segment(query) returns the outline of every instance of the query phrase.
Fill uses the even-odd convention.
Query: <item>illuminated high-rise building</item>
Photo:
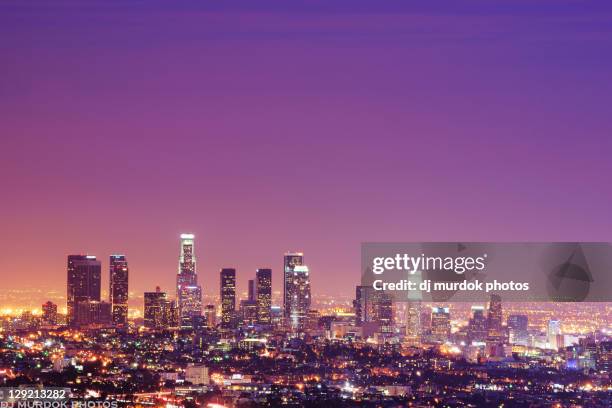
[[[101,263],[93,255],[69,255],[67,259],[67,323],[72,326],[76,325],[77,309],[78,305],[91,301],[100,302],[101,294]]]
[[[372,321],[378,323],[379,332],[388,333],[393,332],[394,320],[393,296],[383,291],[373,291],[371,295],[371,300],[372,304],[371,308],[372,312]]]
[[[370,286],[365,286],[357,285],[356,288],[356,295],[353,301],[353,306],[355,314],[355,325],[359,326],[368,321],[367,310],[367,304],[368,294]]]
[[[421,330],[422,334],[426,334],[431,332],[431,309],[427,307],[426,308],[422,308],[421,313],[420,320]]]
[[[284,271],[283,282],[283,312],[286,319],[289,319],[291,311],[291,306],[292,300],[291,291],[293,283],[293,271],[296,266],[301,266],[303,263],[303,253],[294,252],[296,253],[287,252],[284,256],[284,266],[283,273]]]
[[[358,326],[363,326],[369,323],[376,323],[378,327],[378,332],[391,332],[395,323],[395,311],[393,297],[389,294],[382,291],[377,291],[371,286],[356,286],[356,295],[353,304],[355,312],[355,324]],[[411,326],[406,328],[408,336],[415,336],[411,339],[415,341],[420,332],[420,321],[411,320]],[[405,302],[405,309],[414,312],[421,307],[413,302]],[[401,316],[404,323],[404,319],[410,316]]]
[[[232,329],[236,328],[236,270],[232,268],[222,268],[220,274],[220,288],[221,310],[221,327],[224,329]]]
[[[254,326],[257,322],[257,302],[253,300],[245,299],[240,301],[240,319],[243,326]]]
[[[450,312],[448,307],[432,307],[431,320],[431,331],[432,339],[437,342],[444,343],[449,341],[451,332],[450,317]]]
[[[422,333],[420,317],[421,319],[421,312],[422,308],[421,301],[417,300],[412,300],[407,302],[406,313],[406,330],[405,337],[404,341],[406,345],[415,346],[419,346],[421,342]]]
[[[257,304],[257,323],[263,325],[271,325],[271,313],[272,291],[272,269],[261,268],[263,269],[257,269],[256,275],[255,295]]]
[[[493,293],[490,298],[488,313],[487,318],[487,341],[491,343],[502,343],[505,336],[502,325],[502,306],[501,297]]]
[[[256,300],[255,289],[255,282],[253,279],[249,279],[251,280],[248,280],[248,295],[247,300],[251,301],[255,301]]]
[[[528,322],[528,315],[509,315],[507,322],[509,337],[509,343],[512,344],[521,345],[525,346],[529,345]]]
[[[109,290],[111,307],[112,307],[112,319],[114,324],[119,325],[127,325],[128,309],[128,266],[126,258],[124,255],[110,255],[110,286]]]
[[[307,314],[310,309],[311,301],[311,292],[309,270],[307,266],[303,263],[303,253],[286,253],[284,257],[284,316],[290,328],[294,331],[301,331],[304,327]]]
[[[73,325],[78,327],[83,326],[99,325],[108,326],[112,324],[112,315],[111,302],[89,300],[85,301],[77,302],[75,306],[75,317]]]
[[[182,309],[182,317],[179,324],[183,327],[192,327],[193,319],[196,318],[202,314],[202,293],[200,285],[186,286],[182,290],[183,296]]]
[[[213,329],[216,325],[216,310],[215,305],[211,304],[209,304],[205,306],[204,313],[206,325],[207,327]]]
[[[487,319],[485,315],[485,310],[484,306],[477,305],[479,306],[472,306],[471,310],[472,312],[472,316],[469,321],[468,325],[467,334],[469,343],[483,343],[486,341],[488,333],[487,326]]]
[[[247,299],[241,300],[240,303],[240,321],[242,325],[246,327],[250,327],[254,326],[257,321],[257,312],[256,289],[255,280],[250,279],[252,280],[248,280],[248,295]]]
[[[563,337],[561,334],[561,324],[560,320],[549,320],[547,330],[547,336],[549,347],[556,350],[560,348],[563,344]]]
[[[195,316],[200,316],[202,311],[202,295],[201,286],[198,285],[194,242],[195,236],[192,234],[181,234],[180,239],[180,250],[179,265],[177,277],[177,299],[179,319],[179,325],[182,327],[192,327],[192,318]]]
[[[156,329],[166,328],[173,325],[173,302],[169,300],[166,292],[162,292],[158,286],[155,292],[144,292],[144,323],[145,327]]]
[[[49,325],[55,325],[58,323],[57,314],[57,305],[50,301],[48,301],[42,305],[42,314],[43,312],[42,319],[44,324]]]

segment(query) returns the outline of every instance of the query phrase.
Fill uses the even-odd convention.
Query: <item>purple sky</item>
[[[314,293],[351,293],[359,279],[359,246],[362,241],[466,240],[612,240],[612,7],[607,2],[534,0],[442,2],[286,1],[211,2],[126,2],[112,6],[60,2],[8,0],[0,5],[0,272],[3,288],[35,287],[65,289],[65,254],[87,252],[101,257],[106,272],[109,253],[127,253],[131,268],[131,288],[139,292],[160,286],[173,292],[177,265],[179,232],[196,233],[200,280],[207,293],[218,293],[220,267],[237,267],[241,291],[257,267],[273,267],[275,288],[280,289],[281,256],[285,250],[303,250],[311,270]]]

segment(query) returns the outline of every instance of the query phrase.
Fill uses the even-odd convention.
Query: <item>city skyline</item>
[[[340,407],[612,408],[612,216],[612,117],[612,3],[595,0],[442,0],[436,1],[372,0],[100,1],[19,1],[0,2],[0,338],[0,408],[41,406],[199,408]]]
[[[134,262],[130,258],[130,280],[129,291],[138,293],[147,291],[158,286],[166,289],[176,287],[176,282],[177,276],[176,267],[167,274],[160,276],[158,281],[153,282],[151,285],[142,283],[148,281],[145,276],[141,282],[135,281],[132,283],[133,268],[137,270],[138,266],[134,266]],[[252,269],[253,276],[247,275],[248,272],[243,270],[237,274],[237,293],[242,293],[248,291],[249,280],[252,280],[259,270],[267,271],[265,270],[277,271],[281,274],[284,267],[283,261],[277,259],[295,251],[285,250],[276,256],[278,265],[276,268],[267,264],[257,265]],[[98,251],[76,251],[70,255],[81,256],[88,256],[100,262],[102,270],[112,269],[112,263],[114,258],[119,257],[128,258],[127,251],[122,251],[127,255],[115,255],[116,251],[100,256]],[[207,281],[200,285],[202,288],[202,293],[210,296],[218,294],[217,284],[215,280],[217,277],[213,276],[211,281]],[[63,292],[64,288],[63,284],[54,279],[52,284],[46,285],[41,284],[29,286],[26,289],[43,289]],[[111,274],[101,273],[101,293],[110,296],[111,289],[105,289],[111,287]],[[282,292],[284,288],[282,274],[278,280],[272,280],[272,288],[273,292]],[[211,266],[203,268],[198,262],[198,269],[202,268],[208,270],[213,268],[216,272],[235,263],[229,262],[215,267]],[[195,238],[196,234],[189,234],[181,233],[175,235],[179,237],[186,235]],[[25,287],[11,287],[7,286],[3,289],[25,289]],[[351,291],[350,286],[341,292],[348,295]],[[108,257],[112,260],[107,263],[102,260]],[[355,273],[357,280],[360,275],[358,270]],[[135,274],[135,276],[141,277],[143,272]],[[64,264],[66,257],[68,254],[62,256]],[[65,267],[61,273],[65,275]],[[208,279],[209,272],[205,276]],[[331,294],[323,291],[324,294]]]
[[[284,287],[281,306],[273,306],[271,288],[274,277],[272,269],[260,268],[248,281],[247,295],[241,300],[236,291],[236,268],[220,268],[218,302],[204,304],[197,278],[196,235],[183,233],[179,237],[177,284],[174,299],[158,287],[143,294],[143,316],[126,319],[128,264],[126,255],[109,256],[110,303],[101,298],[101,262],[93,255],[70,255],[66,258],[68,315],[59,314],[57,305],[49,301],[43,303],[41,316],[25,310],[18,316],[0,316],[0,384],[31,383],[23,364],[37,371],[45,383],[69,384],[73,398],[91,387],[113,391],[93,395],[108,400],[136,400],[167,407],[168,401],[181,401],[186,408],[195,395],[203,401],[224,401],[224,406],[239,407],[244,397],[266,406],[284,395],[296,401],[334,401],[371,406],[394,406],[400,401],[501,401],[509,400],[518,404],[564,400],[604,407],[610,401],[612,354],[610,302],[598,304],[574,302],[554,307],[548,314],[537,316],[538,306],[522,301],[506,309],[500,294],[490,294],[487,301],[460,307],[452,302],[443,305],[411,299],[398,299],[357,282],[352,306],[339,307],[313,306],[309,270],[302,252],[285,252],[281,277]],[[142,371],[159,380],[134,387],[132,373]],[[145,390],[128,398],[136,389]],[[373,357],[376,365],[367,365]]]
[[[142,308],[145,321],[153,319],[147,316],[147,296],[162,300],[177,309],[177,326],[186,329],[192,328],[193,318],[206,318],[205,308],[212,307],[219,319],[220,327],[225,330],[235,330],[244,319],[265,327],[271,324],[271,309],[274,301],[270,284],[275,281],[272,269],[259,267],[254,274],[246,276],[248,284],[246,293],[237,291],[236,284],[238,275],[235,268],[219,268],[218,299],[211,304],[205,302],[197,281],[197,266],[196,236],[192,233],[182,233],[178,236],[180,243],[177,285],[174,296],[166,290],[162,292],[158,285],[154,293],[149,290],[144,292]],[[82,302],[109,303],[109,322],[121,327],[127,323],[127,275],[128,265],[126,255],[110,255],[109,272],[110,282],[119,270],[124,272],[118,279],[121,287],[117,302],[113,302],[112,283],[107,302],[101,295],[101,263],[94,255],[69,255],[67,267],[67,301],[68,324],[73,325],[72,310]],[[406,334],[407,338],[417,336],[422,324],[421,317],[423,301],[395,300],[387,293],[356,282],[352,302],[344,305],[352,309],[356,325],[361,326],[377,320],[383,327],[393,327],[398,319],[412,327]],[[321,305],[313,306],[309,272],[303,252],[285,252],[283,256],[283,269],[278,277],[283,285],[282,297],[277,297],[275,306],[280,308],[285,324],[293,331],[303,331],[307,326],[309,313]],[[471,309],[473,315],[469,319],[468,338],[497,342],[504,337],[504,331],[501,296],[495,293],[490,295],[487,316],[484,320],[482,301],[464,302],[472,304]],[[430,302],[432,323],[436,314],[447,315],[442,331],[452,332],[449,319],[450,305],[457,302]],[[197,289],[197,300],[188,292],[184,300],[181,285]],[[125,317],[116,316],[114,303],[118,303]],[[512,315],[508,315],[507,327],[511,328]],[[396,310],[397,304],[414,305],[401,307]],[[605,310],[610,303],[602,302]],[[339,299],[338,306],[342,305],[343,300]],[[253,316],[247,318],[245,311]],[[182,309],[189,309],[185,314]],[[43,312],[46,304],[42,304]],[[341,308],[332,312],[337,313]]]
[[[129,277],[127,256],[114,254],[109,256],[109,290],[107,294],[108,300],[103,299],[102,284],[102,263],[93,254],[68,255],[66,290],[66,309],[68,325],[78,325],[74,309],[82,302],[95,302],[108,303],[110,312],[109,319],[114,325],[123,326],[127,324],[130,295],[129,289]],[[194,317],[200,317],[204,315],[202,288],[198,281],[197,266],[196,236],[192,233],[182,233],[178,236],[180,241],[174,298],[170,297],[157,284],[155,292],[146,289],[143,296],[143,315],[150,326],[156,326],[162,306],[157,303],[166,301],[175,303],[179,327],[191,328]],[[219,301],[221,324],[225,329],[233,329],[237,325],[244,301],[251,302],[254,314],[253,321],[264,326],[271,325],[271,309],[273,302],[273,270],[269,268],[257,268],[253,276],[248,278],[247,297],[242,300],[237,289],[237,273],[236,268],[220,268],[220,283]],[[304,263],[304,254],[300,252],[285,252],[283,256],[283,268],[280,279],[283,287],[283,298],[281,303],[285,318],[290,319],[294,330],[302,330],[312,302],[309,269]],[[147,302],[155,304],[155,312],[151,312],[147,318]],[[89,315],[90,321],[97,318]],[[132,293],[132,305],[134,301]]]
[[[237,271],[233,268],[221,268],[219,274],[219,295],[216,304],[203,304],[203,298],[183,298],[181,283],[197,284],[195,235],[183,233],[180,237],[179,264],[175,297],[170,296],[157,285],[155,292],[144,292],[142,307],[145,327],[157,329],[196,330],[210,324],[209,309],[213,312],[212,319],[218,318],[218,328],[223,333],[256,328],[268,332],[274,327],[283,327],[292,334],[302,335],[313,328],[311,315],[320,320],[322,311],[350,319],[354,328],[360,328],[361,336],[381,335],[398,336],[397,327],[405,325],[405,333],[401,334],[406,344],[418,346],[423,332],[430,330],[429,342],[445,344],[451,336],[458,336],[456,330],[463,330],[466,341],[478,345],[493,345],[493,354],[499,351],[495,347],[510,339],[521,345],[528,329],[528,314],[517,314],[516,308],[504,317],[501,295],[492,293],[488,302],[459,302],[471,305],[467,321],[451,320],[451,306],[457,302],[429,302],[393,299],[389,294],[357,283],[352,306],[336,309],[313,309],[311,305],[310,276],[302,252],[288,252],[283,255],[284,267],[281,276],[284,288],[276,320],[272,315],[272,300],[271,285],[273,274],[271,269],[257,269],[253,279],[249,279],[246,296],[242,297],[236,290]],[[127,329],[127,261],[126,255],[110,255],[109,279],[118,281],[120,288],[114,293],[112,284],[106,301],[101,295],[101,263],[94,255],[68,255],[67,260],[66,301],[67,305],[65,324],[74,328],[100,325]],[[562,334],[560,317],[576,318],[559,313],[550,315],[545,328],[546,342],[558,348],[555,337]],[[58,307],[52,301],[42,304],[42,321],[58,320]],[[601,302],[600,312],[609,315],[610,302]],[[597,329],[606,335],[609,331],[605,323]],[[21,316],[32,315],[32,311],[24,310]],[[610,324],[608,315],[604,320]],[[582,307],[579,301],[575,308]],[[117,303],[119,311],[114,310]],[[570,330],[565,333],[575,334]]]

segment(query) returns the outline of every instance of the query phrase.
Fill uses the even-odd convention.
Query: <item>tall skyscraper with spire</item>
[[[109,281],[110,285],[109,291],[112,310],[112,320],[115,325],[123,326],[127,324],[128,310],[128,265],[125,255],[110,255],[110,277]]]
[[[303,264],[303,253],[286,253],[284,257],[284,314],[285,320],[293,331],[301,331],[304,327],[306,319],[311,303],[311,294],[309,270],[307,266]]]
[[[177,278],[177,289],[176,294],[179,312],[179,325],[182,327],[192,327],[193,316],[200,316],[202,311],[202,295],[201,286],[198,285],[197,279],[196,260],[194,244],[195,236],[192,234],[180,234],[180,251],[179,264]]]

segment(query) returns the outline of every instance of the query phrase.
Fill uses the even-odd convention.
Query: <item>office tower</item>
[[[422,334],[420,316],[421,318],[421,302],[417,300],[413,300],[408,302],[406,309],[406,330],[404,342],[407,345],[414,346],[418,346],[421,344],[421,340]]]
[[[372,304],[372,321],[377,322],[379,326],[379,331],[388,333],[393,331],[394,320],[393,299],[391,295],[382,291],[375,291],[371,294]]]
[[[311,301],[311,294],[309,270],[307,266],[303,264],[303,253],[286,253],[284,257],[284,314],[290,328],[294,331],[299,331],[303,330],[307,313],[310,309]]]
[[[362,324],[371,320],[368,311],[369,298],[370,294],[373,289],[371,286],[356,286],[356,294],[354,302],[353,300],[353,305],[355,313],[355,324],[360,327]]]
[[[75,313],[74,326],[106,325],[110,325],[112,322],[112,313],[111,305],[109,302],[90,300],[77,302],[74,309]]]
[[[483,343],[486,341],[488,333],[487,326],[487,319],[485,315],[485,308],[482,306],[472,306],[471,310],[472,312],[472,316],[469,321],[468,326],[468,341],[470,344],[475,343]]]
[[[548,322],[547,333],[548,343],[551,349],[556,349],[560,348],[563,344],[561,333],[561,322],[558,320],[551,320]]]
[[[448,307],[432,307],[431,320],[431,329],[432,339],[437,342],[444,343],[449,341],[451,332],[450,319],[450,312]]]
[[[241,322],[243,326],[254,326],[257,322],[257,302],[254,300],[245,299],[247,300],[241,300],[240,305],[240,310]]]
[[[487,341],[494,343],[499,343],[503,342],[505,336],[504,335],[502,324],[502,308],[501,297],[498,295],[492,294],[490,298],[488,313],[487,318]]]
[[[76,311],[77,305],[83,302],[95,301],[99,302],[101,294],[101,264],[93,255],[69,255],[67,259],[67,324],[72,326],[76,324]]]
[[[156,292],[144,292],[144,323],[145,327],[156,329],[166,328],[173,325],[173,302],[169,300],[166,292],[162,292],[159,287],[156,287]]]
[[[194,245],[195,236],[192,234],[180,234],[180,250],[179,265],[177,277],[177,295],[179,319],[179,325],[182,327],[192,327],[192,317],[201,315],[201,303],[202,295],[201,286],[198,285],[197,278],[196,259]]]
[[[421,313],[420,321],[422,334],[427,334],[431,332],[432,321],[431,320],[431,309],[427,307],[428,308],[422,308]]]
[[[57,305],[50,301],[48,301],[42,305],[42,309],[43,313],[42,318],[44,325],[57,325]]]
[[[257,304],[257,323],[263,325],[271,325],[271,312],[272,290],[272,269],[261,268],[256,271],[255,299]]]
[[[127,325],[128,309],[128,266],[126,258],[124,255],[110,255],[110,288],[109,292],[110,296],[110,301],[112,308],[112,319],[114,324],[119,325]]]
[[[213,304],[209,304],[205,306],[205,311],[204,311],[206,326],[209,328],[214,328],[216,325],[216,312],[215,307]]]
[[[257,321],[257,308],[256,293],[255,280],[250,279],[252,280],[248,280],[248,296],[246,300],[240,300],[240,321],[243,326],[254,326]]]
[[[293,286],[293,271],[295,267],[303,265],[303,253],[294,252],[296,253],[287,252],[284,256],[283,279],[283,312],[285,317],[289,320],[291,311],[292,297],[291,291]]]
[[[395,319],[394,318],[393,298],[390,294],[380,291],[376,291],[370,286],[356,286],[356,296],[353,304],[356,316],[355,323],[358,326],[373,322],[377,324],[380,332],[388,332],[392,331]],[[412,320],[411,334],[415,334],[414,330],[421,331],[415,324]],[[415,306],[407,302],[406,306],[406,310]]]
[[[166,325],[169,327],[179,328],[181,323],[178,302],[177,300],[168,300],[167,305],[168,312],[165,314],[166,318]]]
[[[255,282],[253,279],[249,279],[251,280],[248,280],[248,295],[247,300],[251,301],[255,301],[256,300],[255,289]]]
[[[529,342],[528,329],[528,315],[509,315],[508,318],[507,323],[509,335],[509,343],[512,344],[527,346]]]
[[[201,316],[202,305],[201,301],[202,297],[201,287],[199,284],[194,286],[188,286],[182,289],[183,295],[184,293],[182,308],[183,316],[181,320],[181,327],[192,327],[192,320],[197,317]]]
[[[224,329],[232,329],[236,328],[236,315],[235,311],[236,307],[236,271],[232,268],[223,268],[220,273],[220,288],[221,310],[221,327]]]

